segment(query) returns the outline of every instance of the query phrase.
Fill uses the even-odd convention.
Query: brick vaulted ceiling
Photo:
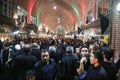
[[[85,18],[88,11],[89,11],[88,8],[93,9],[91,8],[95,6],[93,5],[95,1],[96,0],[14,0],[14,6],[18,6],[17,5],[24,7],[23,8],[28,11],[29,21],[28,20],[29,24],[31,21],[30,16],[33,16],[38,18],[39,19],[39,23],[44,23],[47,27],[48,25],[48,29],[52,32],[56,31],[58,25],[61,25],[65,30],[67,32],[73,31],[75,28],[76,24],[79,25],[81,20],[82,23],[85,23]]]

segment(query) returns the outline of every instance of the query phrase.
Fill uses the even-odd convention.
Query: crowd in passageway
[[[102,42],[99,40],[93,37],[94,38],[89,39],[86,41],[79,39],[64,38],[60,39],[56,38],[57,39],[51,38],[35,38],[21,39],[17,38],[10,41],[11,40],[6,39],[6,40],[2,42],[0,40],[0,80],[118,80],[118,77],[120,77],[120,59],[116,62],[114,62],[114,56],[115,50],[110,48],[108,44],[104,41]]]

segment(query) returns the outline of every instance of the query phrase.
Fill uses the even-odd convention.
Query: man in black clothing
[[[117,67],[115,63],[111,61],[112,56],[113,58],[114,51],[113,50],[109,48],[110,49],[106,49],[102,50],[104,59],[104,63],[103,61],[102,65],[105,69],[109,77],[109,80],[117,80],[117,75],[116,77],[118,70],[117,72]]]
[[[79,62],[79,66],[77,70],[78,74],[79,74],[79,78],[80,80],[84,80],[86,77],[85,75],[83,78],[84,73],[88,71],[88,69],[91,64],[90,63],[90,59],[89,58],[90,56],[89,51],[87,46],[82,46],[80,50],[81,53],[81,57]]]
[[[119,80],[120,78],[120,56],[119,54],[119,58],[116,64],[118,71],[117,75],[118,79]]]
[[[3,44],[1,40],[0,41],[0,53],[3,48]]]
[[[108,78],[107,74],[105,70],[101,65],[101,64],[103,61],[103,59],[102,52],[98,51],[95,51],[91,54],[90,61],[92,65],[89,69],[87,74],[87,78],[85,79],[90,80],[108,80]]]
[[[72,55],[73,51],[73,47],[72,46],[68,46],[66,49],[66,53],[63,57],[60,62],[60,68],[58,76],[59,76],[58,80],[74,80],[74,76],[75,77],[77,72],[76,69],[76,65],[77,63],[75,57]]]
[[[33,43],[32,47],[31,54],[37,58],[39,62],[40,58],[41,60],[40,54],[41,56],[40,51],[40,50],[38,46],[40,46],[36,43]]]
[[[36,72],[36,80],[55,80],[56,72],[56,64],[54,60],[55,59],[50,59],[50,56],[47,50],[41,50],[41,60],[39,61],[35,64],[35,68],[34,68]]]
[[[14,64],[12,72],[11,80],[26,80],[26,71],[31,70],[29,69],[34,69],[34,65],[37,61],[37,58],[34,56],[30,54],[30,44],[25,44],[23,50],[25,52],[15,58],[14,60]]]
[[[0,55],[1,70],[2,72],[1,71],[0,78],[2,80],[7,80],[9,76],[11,68],[11,66],[13,58],[14,52],[10,47],[10,43],[6,41],[6,42],[3,43],[3,47],[5,47],[1,50]]]

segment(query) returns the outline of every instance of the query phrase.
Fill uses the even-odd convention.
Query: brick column
[[[112,10],[111,9],[112,15],[111,13],[112,18],[111,16],[112,21],[111,19],[112,23],[111,28],[111,49],[112,47],[115,51],[114,60],[116,61],[118,59],[118,55],[120,55],[120,12],[117,11],[116,8],[119,0],[112,0],[111,8]]]

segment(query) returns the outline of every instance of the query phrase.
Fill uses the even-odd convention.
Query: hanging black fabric
[[[104,34],[104,33],[107,29],[109,26],[109,21],[105,16],[100,14],[101,27],[101,33]]]
[[[79,33],[83,30],[82,29],[81,30],[79,26],[78,28],[78,34],[81,34]]]

